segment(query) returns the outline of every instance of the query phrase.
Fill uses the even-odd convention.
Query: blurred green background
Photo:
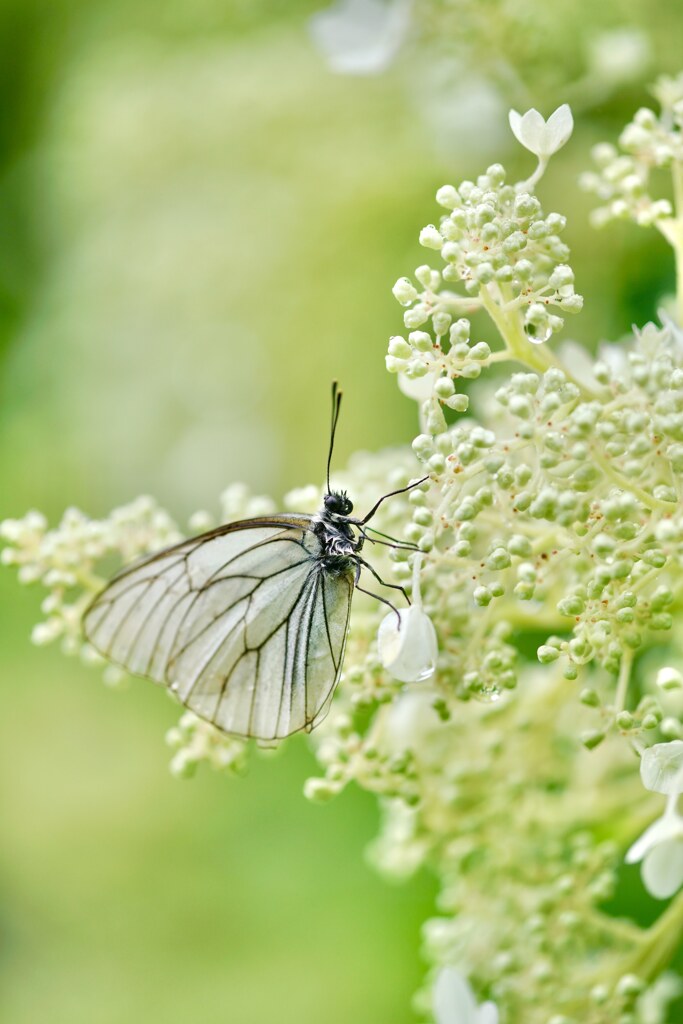
[[[569,325],[571,336],[591,346],[651,317],[674,278],[661,239],[626,225],[597,236],[586,226],[589,203],[574,184],[594,142],[611,137],[648,97],[644,85],[654,73],[679,71],[683,8],[632,3],[417,2],[411,35],[391,68],[371,79],[334,76],[311,44],[305,25],[318,0],[52,0],[1,0],[0,28],[0,519],[39,506],[54,520],[69,503],[97,516],[145,491],[160,497],[181,524],[196,507],[216,508],[218,492],[236,478],[274,495],[323,477],[330,379],[340,378],[348,394],[337,455],[411,440],[415,412],[383,370],[386,338],[402,326],[390,285],[425,259],[416,242],[418,229],[437,216],[433,191],[502,159],[514,175],[530,173],[532,157],[516,147],[506,128],[506,107],[538,105],[545,115],[565,99],[573,100],[578,130],[539,188],[544,204],[571,216],[567,234],[586,311]],[[27,642],[40,597],[0,574],[0,801],[4,835],[0,857],[0,1018],[13,1024],[112,1024],[119,1021],[311,1024],[407,1024],[420,973],[419,924],[433,908],[434,885],[424,876],[401,888],[386,887],[363,863],[363,849],[378,827],[373,800],[354,791],[322,810],[304,802],[300,788],[314,765],[303,741],[293,740],[276,757],[254,758],[249,777],[235,782],[203,772],[193,783],[177,783],[167,772],[163,733],[177,715],[155,688],[140,682],[122,694],[106,690],[91,671]],[[655,58],[619,79],[595,50],[605,32],[639,30]]]

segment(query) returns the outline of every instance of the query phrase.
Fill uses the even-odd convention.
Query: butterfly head
[[[331,492],[325,495],[324,502],[325,513],[346,516],[350,515],[353,510],[353,505],[345,491],[340,492]]]

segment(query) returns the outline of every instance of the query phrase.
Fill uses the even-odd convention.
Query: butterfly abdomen
[[[320,564],[327,575],[333,578],[337,578],[346,574],[353,569],[355,564],[352,558],[346,555],[337,555],[331,554],[329,555],[323,555],[320,560]]]

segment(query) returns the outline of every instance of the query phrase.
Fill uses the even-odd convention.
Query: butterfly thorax
[[[354,508],[344,492],[327,494],[323,507],[313,519],[312,530],[321,543],[322,550],[320,558],[324,568],[335,575],[347,572],[356,562],[358,554],[362,546],[362,537],[357,537],[349,518],[349,514]]]

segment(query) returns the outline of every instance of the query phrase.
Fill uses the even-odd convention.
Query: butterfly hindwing
[[[311,529],[310,516],[277,516],[231,524],[163,551],[120,573],[94,600],[85,615],[85,633],[99,652],[134,674],[146,676],[169,687],[186,706],[228,733],[267,740],[281,738],[302,729],[309,729],[324,717],[341,671],[353,586],[351,571],[332,576],[321,566],[321,542]]]

